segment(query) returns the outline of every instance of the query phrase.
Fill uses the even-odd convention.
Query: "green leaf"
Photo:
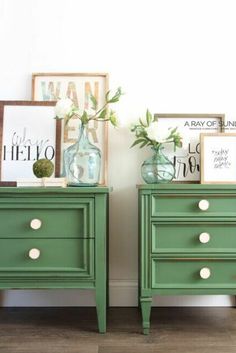
[[[172,131],[172,133],[175,133],[177,131],[178,127],[175,127]]]
[[[110,101],[109,100],[109,98],[110,90],[106,93],[105,98],[106,102]]]
[[[153,120],[152,115],[147,108],[146,114],[146,118],[147,126],[149,126],[152,121]]]
[[[80,119],[82,120],[80,121],[84,124],[87,124],[89,120],[88,115],[86,111],[84,111]]]
[[[113,97],[109,99],[108,98],[107,94],[106,96],[107,102],[109,103],[113,103],[118,102],[122,94],[123,94],[120,87],[119,86],[115,93]]]
[[[145,147],[143,146],[147,145],[148,141],[144,141],[140,146],[140,148]]]
[[[142,139],[139,139],[135,140],[131,146],[132,147],[133,147],[139,144],[139,143],[143,143],[145,141],[146,143],[146,140]]]
[[[143,122],[141,118],[139,118],[140,125],[143,127],[147,127],[146,126]]]
[[[112,112],[109,118],[110,121],[113,126],[117,127],[118,123],[117,121],[117,117],[115,116],[114,112]]]
[[[98,103],[97,100],[93,94],[90,94],[90,99],[92,103],[92,108],[93,110],[97,110]]]
[[[105,118],[107,114],[107,110],[105,109],[103,109],[100,114],[99,113],[98,119],[105,119]]]

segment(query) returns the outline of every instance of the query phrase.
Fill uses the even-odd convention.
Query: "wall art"
[[[0,101],[0,152],[1,156],[0,171],[0,179],[2,182],[15,181],[22,178],[35,178],[32,170],[32,166],[35,161],[39,159],[44,158],[51,160],[55,166],[55,171],[54,176],[59,176],[60,172],[60,154],[61,148],[60,144],[61,130],[61,122],[55,119],[55,115],[54,110],[55,102],[10,101]]]
[[[177,127],[183,139],[183,147],[174,149],[173,144],[166,144],[163,151],[174,164],[176,172],[175,173],[175,177],[173,181],[180,182],[200,182],[200,133],[216,133],[224,130],[224,114],[155,114],[155,116],[158,120],[160,129],[162,128],[173,128]]]
[[[32,76],[32,99],[39,101],[51,101],[67,97],[71,98],[76,106],[77,106],[82,110],[86,109],[89,112],[91,102],[89,98],[91,92],[95,96],[98,102],[98,110],[105,104],[105,95],[108,90],[108,74],[104,73],[34,73]],[[103,123],[92,120],[88,126],[88,133],[90,141],[94,144],[101,150],[102,160],[102,164],[100,180],[99,184],[107,184],[108,141],[108,128],[107,123]],[[62,150],[64,151],[66,148],[75,143],[78,136],[79,128],[79,124],[78,119],[70,119],[69,123],[65,126],[62,126]],[[63,152],[61,155],[61,172],[63,175]]]
[[[214,134],[208,133],[210,134],[201,134],[201,183],[206,184],[219,183],[230,184],[236,184],[236,133],[228,133]]]

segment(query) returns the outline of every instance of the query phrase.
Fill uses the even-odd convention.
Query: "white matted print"
[[[201,134],[201,183],[205,184],[218,183],[229,183],[236,184],[236,133],[222,133],[220,134]]]
[[[14,181],[25,178],[36,178],[33,173],[32,168],[34,162],[39,159],[45,158],[50,160],[54,163],[55,169],[55,177],[61,168],[58,162],[59,157],[57,153],[60,149],[58,136],[60,133],[57,129],[58,122],[54,118],[54,103],[31,102],[23,101],[0,101],[1,140],[0,153],[1,151],[0,181]]]
[[[98,110],[105,104],[105,95],[108,90],[108,74],[104,73],[34,73],[32,76],[32,99],[39,101],[50,101],[62,98],[69,97],[74,103],[78,107],[83,111],[85,109],[90,113],[95,113],[92,109],[90,110],[91,105],[90,96],[91,92],[95,96],[98,102]],[[99,122],[93,120],[89,123],[88,130],[88,135],[91,142],[101,150],[102,164],[99,184],[107,184],[108,137],[108,132],[107,123]],[[79,120],[71,118],[67,125],[62,127],[62,149],[63,151],[72,144],[75,143],[79,132]],[[61,168],[63,168],[63,152],[61,155]]]
[[[160,129],[165,129],[178,127],[178,130],[183,138],[183,147],[174,149],[174,144],[166,144],[163,151],[168,158],[173,162],[176,171],[174,181],[183,182],[200,182],[200,133],[215,132],[215,133],[223,131],[224,125],[224,114],[155,114],[155,119],[157,117]]]

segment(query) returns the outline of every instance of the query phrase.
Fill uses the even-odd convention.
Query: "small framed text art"
[[[108,74],[104,73],[34,73],[32,76],[32,99],[39,101],[54,101],[60,98],[69,97],[74,103],[78,107],[83,111],[86,109],[90,114],[90,108],[91,104],[90,97],[91,92],[96,97],[99,109],[104,105],[106,92],[108,91]],[[108,143],[108,127],[107,123],[98,122],[94,120],[89,123],[88,130],[88,135],[91,142],[101,150],[102,164],[99,184],[103,185],[107,183]],[[64,151],[66,148],[75,143],[79,132],[79,120],[72,118],[66,126],[63,123],[62,130],[62,150]],[[63,159],[63,152],[61,155],[62,161]],[[63,163],[61,163],[61,168],[63,167]]]
[[[236,147],[236,133],[228,133],[214,134],[208,133],[210,134],[201,134],[201,183],[206,184],[219,183],[230,184],[236,184],[236,153],[235,155]]]
[[[175,177],[173,181],[178,182],[193,183],[200,182],[200,134],[212,132],[216,133],[224,131],[224,114],[155,114],[155,118],[158,118],[159,127],[167,129],[177,127],[180,134],[183,138],[183,147],[174,149],[173,144],[166,144],[163,151],[168,158],[172,161],[175,167]]]
[[[60,170],[60,139],[61,133],[60,128],[61,124],[59,120],[54,119],[55,114],[54,109],[55,103],[51,102],[14,101],[13,101],[0,101],[0,151],[1,155],[0,172],[0,180],[3,182],[10,182],[26,178],[35,178],[32,170],[32,166],[35,161],[39,159],[44,158],[51,160],[54,164],[55,168],[54,176],[59,176]]]

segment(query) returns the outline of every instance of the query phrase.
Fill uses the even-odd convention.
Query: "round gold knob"
[[[206,232],[204,232],[200,234],[199,237],[199,241],[204,244],[209,242],[210,240],[210,234]]]
[[[207,279],[211,276],[211,272],[209,268],[205,267],[201,269],[200,272],[200,277],[203,279]]]
[[[31,251],[30,249],[28,254],[31,259],[34,260],[38,259],[40,256],[40,250],[36,248],[32,248]]]
[[[42,221],[38,219],[33,219],[32,221],[31,219],[30,226],[31,228],[35,230],[36,230],[40,229],[42,225]]]
[[[200,210],[205,211],[209,209],[210,204],[208,200],[201,200],[200,202],[199,200],[198,206]]]

